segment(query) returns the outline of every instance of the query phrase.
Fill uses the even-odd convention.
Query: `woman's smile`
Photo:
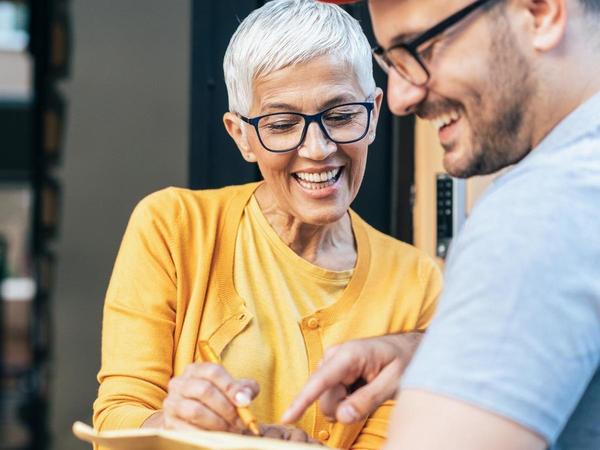
[[[333,167],[329,166],[322,168],[306,169],[293,173],[292,177],[300,187],[301,191],[312,198],[323,198],[336,194],[339,188],[339,182],[342,177],[344,166]]]

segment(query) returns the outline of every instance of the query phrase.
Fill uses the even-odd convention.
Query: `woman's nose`
[[[298,154],[303,157],[314,160],[324,160],[337,150],[337,144],[326,137],[317,123],[313,122],[308,127],[304,141],[300,146],[298,150]]]
[[[415,107],[423,101],[427,94],[427,86],[418,86],[411,83],[404,78],[394,70],[390,70],[388,77],[388,104],[391,111],[396,115],[407,115],[413,113]]]

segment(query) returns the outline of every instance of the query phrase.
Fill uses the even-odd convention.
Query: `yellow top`
[[[248,429],[256,436],[260,436],[261,434],[257,420],[248,407],[243,407],[237,406],[236,409],[240,418]],[[199,341],[198,343],[199,351],[204,361],[206,361],[215,364],[221,364],[221,359],[214,353],[207,341]]]
[[[253,409],[257,414],[260,422],[272,423],[277,421],[307,380],[310,371],[300,322],[339,300],[351,277],[354,270],[332,271],[316,266],[299,256],[282,241],[263,215],[254,195],[244,211],[237,234],[234,264],[234,283],[237,293],[247,301],[248,307],[255,318],[241,334],[229,344],[223,353],[222,363],[234,376],[257,379],[261,387],[261,393],[253,403]],[[316,406],[309,410],[297,425],[314,434]]]
[[[94,426],[100,430],[136,428],[163,404],[169,379],[182,373],[187,365],[202,359],[197,344],[203,339],[221,356],[224,366],[236,376],[253,376],[261,385],[262,393],[251,408],[261,422],[274,422],[288,405],[306,375],[314,370],[325,348],[350,339],[425,328],[429,323],[440,288],[441,276],[435,264],[424,253],[374,230],[354,213],[350,212],[357,248],[357,263],[352,273],[327,271],[302,260],[281,242],[251,198],[258,183],[215,190],[195,191],[170,188],[147,197],[135,209],[124,237],[106,297],[103,326],[102,366],[98,376],[100,387],[94,407]],[[350,426],[328,423],[317,409],[313,408],[300,424],[304,430],[332,447],[375,449],[382,445],[391,404],[387,402],[365,422]]]

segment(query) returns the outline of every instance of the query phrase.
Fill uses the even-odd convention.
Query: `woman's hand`
[[[159,426],[163,428],[184,430],[197,429],[241,433],[246,429],[236,410],[236,406],[248,406],[252,400],[258,395],[259,387],[254,380],[236,380],[220,365],[209,363],[195,363],[188,366],[182,375],[172,378],[168,386],[168,394],[163,403],[162,414],[158,413],[152,416],[144,423],[143,427]]]
[[[301,429],[291,426],[272,424],[260,425],[261,436],[271,438],[290,441],[308,443],[323,445],[318,441],[313,439]]]

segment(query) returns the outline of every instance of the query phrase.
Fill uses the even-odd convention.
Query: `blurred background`
[[[228,105],[221,67],[224,50],[239,21],[265,1],[251,0],[190,1],[128,0],[0,0],[0,450],[89,448],[71,436],[71,425],[76,419],[91,423],[91,406],[96,395],[103,299],[116,253],[131,210],[142,197],[165,186],[216,187],[258,180],[257,168],[244,162],[225,132],[221,119]],[[353,206],[370,224],[407,242],[413,242],[442,260],[448,243],[476,192],[443,174],[435,136],[412,118],[394,119],[384,107],[375,143],[371,146],[365,182]],[[346,8],[363,24],[370,41],[375,45],[365,4]],[[385,76],[376,68],[377,84],[385,88]]]

